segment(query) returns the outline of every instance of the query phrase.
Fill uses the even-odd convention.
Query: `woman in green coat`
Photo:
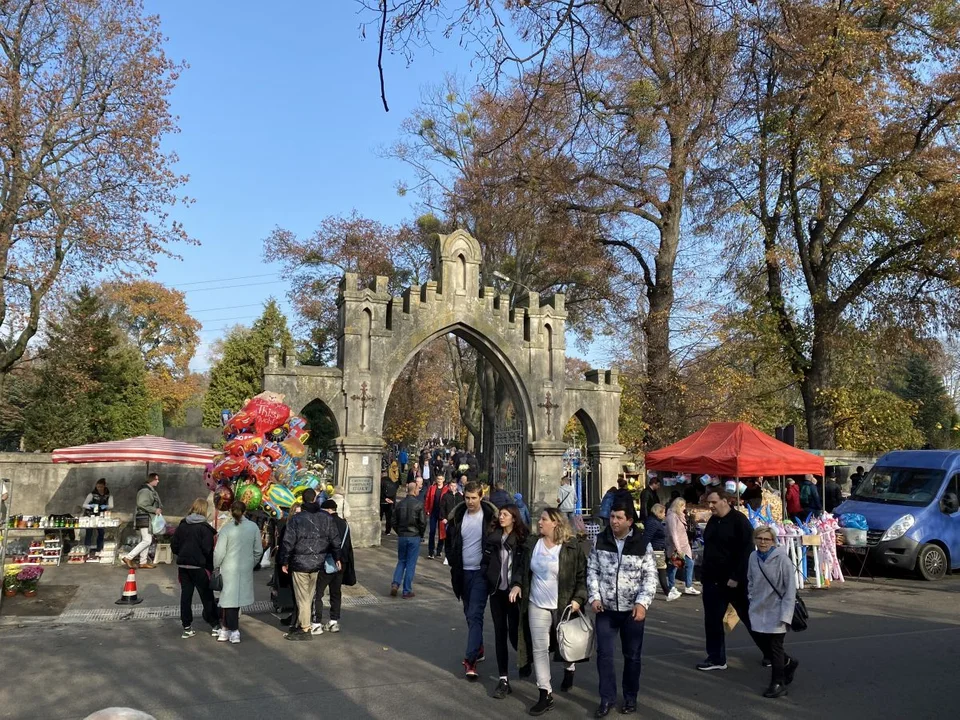
[[[518,665],[522,668],[532,661],[540,694],[538,701],[528,712],[532,715],[541,715],[553,707],[550,660],[550,650],[555,644],[555,628],[560,615],[569,604],[577,612],[585,605],[587,596],[586,579],[586,559],[573,536],[565,515],[554,508],[546,508],[538,520],[539,537],[529,537],[523,563],[514,567],[510,601],[520,603],[520,625],[522,632],[518,642]],[[570,663],[565,670],[561,690],[566,691],[573,686],[575,664]]]
[[[263,552],[260,530],[257,525],[245,517],[246,505],[238,500],[231,505],[231,513],[233,520],[220,530],[214,552],[214,568],[221,572],[223,584],[219,599],[219,604],[223,613],[223,620],[218,638],[220,642],[240,643],[240,636],[238,624],[240,607],[254,603],[254,590],[253,569],[260,562]]]

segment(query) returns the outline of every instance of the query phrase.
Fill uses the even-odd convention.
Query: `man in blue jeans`
[[[636,713],[646,612],[655,597],[657,586],[657,570],[653,554],[634,527],[636,517],[632,502],[618,501],[611,508],[608,527],[600,534],[587,562],[588,601],[596,614],[597,659],[600,701],[594,717],[601,718],[609,714],[617,699],[617,687],[614,663],[615,642],[619,635],[624,658],[622,715]]]
[[[423,504],[417,494],[417,481],[407,483],[407,496],[394,506],[394,522],[398,537],[398,562],[393,577],[390,594],[395,597],[402,584],[402,598],[407,599],[415,597],[412,587],[420,547],[426,528],[426,516]]]
[[[468,628],[468,638],[463,666],[466,678],[472,682],[478,679],[476,663],[484,659],[483,640],[483,622],[488,595],[487,583],[480,568],[483,546],[497,513],[496,507],[489,503],[481,501],[481,489],[478,483],[469,482],[464,486],[464,502],[456,507],[448,524],[446,556],[451,566],[451,581],[455,595],[462,600]]]

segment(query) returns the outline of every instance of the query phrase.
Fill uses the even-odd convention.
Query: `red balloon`
[[[224,426],[223,431],[225,436],[236,436],[242,434],[249,433],[255,430],[256,420],[254,416],[244,410],[241,410],[230,418]]]
[[[283,453],[280,447],[275,443],[269,442],[264,444],[260,451],[260,455],[272,464],[281,458]]]
[[[247,474],[256,481],[259,486],[264,487],[268,482],[272,472],[272,467],[267,461],[259,457],[255,457],[248,462]]]
[[[246,433],[236,437],[224,444],[224,450],[228,455],[239,456],[244,456],[259,449],[263,442],[262,438],[254,434]]]
[[[250,400],[244,407],[242,411],[254,418],[257,433],[263,435],[283,426],[290,416],[290,408],[283,403],[257,396]]]
[[[213,470],[213,477],[217,480],[229,480],[235,478],[247,470],[248,462],[246,458],[242,456],[228,456],[218,463]]]

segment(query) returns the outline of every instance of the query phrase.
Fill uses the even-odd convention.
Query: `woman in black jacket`
[[[654,552],[660,585],[668,602],[681,598],[680,592],[675,588],[671,589],[667,573],[666,544],[666,535],[664,522],[666,510],[662,504],[657,503],[652,507],[649,515],[644,521],[644,530],[642,538],[645,547],[650,544]]]
[[[212,635],[216,636],[220,633],[219,613],[210,584],[210,574],[213,570],[214,540],[216,533],[206,520],[207,502],[205,498],[197,498],[193,503],[188,514],[181,522],[174,534],[171,543],[171,551],[177,555],[178,579],[181,586],[181,620],[183,627],[182,638],[188,638],[197,634],[192,628],[193,615],[192,610],[192,601],[194,589],[198,592],[203,607],[202,618],[212,627]]]
[[[481,566],[490,594],[490,610],[494,625],[499,681],[493,697],[500,700],[512,692],[508,677],[508,657],[507,640],[517,651],[519,626],[519,605],[509,599],[514,567],[521,568],[524,564],[525,542],[530,532],[521,519],[518,505],[509,504],[501,508],[484,545]],[[529,675],[529,665],[520,671]]]

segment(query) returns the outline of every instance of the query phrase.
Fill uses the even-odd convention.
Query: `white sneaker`
[[[444,566],[448,566],[449,564],[448,560],[445,557],[443,563]]]
[[[219,626],[215,626],[217,627],[212,628],[211,633],[212,637],[217,638],[219,638],[220,632],[221,634],[222,628]]]
[[[217,642],[227,642],[230,636],[230,631],[226,630],[228,629],[221,628],[217,635]]]
[[[681,594],[674,586],[666,597],[666,601],[669,602],[675,601],[681,597]]]
[[[698,590],[692,586],[686,588],[683,592],[684,595],[697,596],[701,595],[701,591]]]
[[[322,623],[312,623],[311,628],[311,635],[322,635],[324,630]]]
[[[329,622],[324,626],[324,631],[332,633],[336,633],[340,632],[339,621],[334,620]]]
[[[239,644],[241,640],[240,639],[240,634],[239,630],[229,632],[229,642],[232,644]]]

